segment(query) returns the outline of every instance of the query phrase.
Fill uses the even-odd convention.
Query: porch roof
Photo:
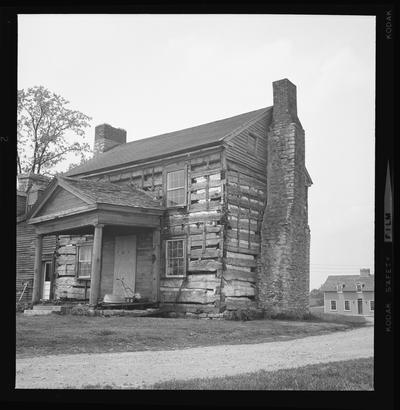
[[[53,179],[44,193],[42,198],[36,203],[28,223],[35,225],[37,233],[52,233],[76,229],[97,224],[106,224],[110,225],[160,227],[160,217],[164,211],[164,207],[146,192],[130,186],[120,186],[116,184],[60,176]]]
[[[140,208],[164,209],[161,204],[144,191],[130,186],[121,186],[114,183],[100,182],[86,179],[67,177],[57,177],[78,193],[87,197],[91,202]]]

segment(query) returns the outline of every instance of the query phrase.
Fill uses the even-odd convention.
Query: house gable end
[[[41,207],[35,214],[35,217],[43,216],[82,207],[87,206],[88,202],[84,201],[76,195],[71,192],[63,187],[57,186],[56,188]]]
[[[254,120],[248,123],[234,134],[226,137],[224,141],[226,148],[226,153],[228,161],[234,161],[240,164],[244,164],[249,168],[257,171],[265,177],[267,158],[267,131],[271,121],[270,111],[265,111]]]

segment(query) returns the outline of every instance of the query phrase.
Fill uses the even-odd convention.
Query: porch
[[[142,191],[129,187],[72,178],[58,177],[53,182],[34,211],[29,222],[35,227],[36,236],[33,292],[32,301],[35,305],[42,299],[63,300],[66,286],[73,283],[75,288],[83,295],[82,299],[88,301],[91,306],[98,306],[107,294],[110,302],[128,303],[126,298],[136,299],[139,294],[142,300],[154,303],[159,301],[160,239],[161,217],[164,210],[158,202]],[[54,259],[48,268],[44,267],[42,251],[43,239],[46,235],[56,235],[59,239]],[[66,258],[70,264],[65,264],[65,269],[60,269],[60,249],[70,248]],[[69,237],[84,238],[71,244]]]

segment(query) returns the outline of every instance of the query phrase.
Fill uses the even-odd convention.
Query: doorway
[[[363,299],[357,299],[358,309],[358,314],[363,314]]]
[[[114,273],[113,294],[124,297],[133,297],[135,292],[136,264],[136,235],[127,235],[125,236],[116,236],[115,239],[114,268]]]
[[[52,262],[50,261],[44,261],[43,264],[42,272],[43,278],[42,299],[44,300],[48,300],[50,299],[51,281]]]

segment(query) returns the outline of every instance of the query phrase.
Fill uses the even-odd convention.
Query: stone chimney
[[[361,268],[360,271],[360,276],[362,277],[366,277],[370,276],[370,269],[368,268]]]
[[[94,157],[109,150],[118,145],[126,143],[126,138],[127,132],[120,128],[115,128],[107,124],[102,124],[95,127]]]
[[[23,174],[19,174],[17,177],[18,182],[17,191],[17,205],[18,211],[16,212],[21,212],[22,207],[22,203],[25,202],[25,212],[28,212],[31,208],[40,198],[47,187],[51,179],[49,177],[32,173],[27,173]]]
[[[278,81],[273,82],[273,114],[274,122],[289,121],[293,119],[297,119],[297,105],[296,90],[296,86],[287,79],[283,79]]]
[[[273,111],[272,122],[268,135],[267,180],[267,203],[265,208],[261,230],[261,254],[258,267],[258,305],[272,315],[282,314],[294,317],[301,317],[308,312],[309,304],[309,268],[310,234],[308,223],[307,190],[307,185],[305,166],[305,138],[303,129],[297,115],[296,86],[286,79],[273,82]]]

